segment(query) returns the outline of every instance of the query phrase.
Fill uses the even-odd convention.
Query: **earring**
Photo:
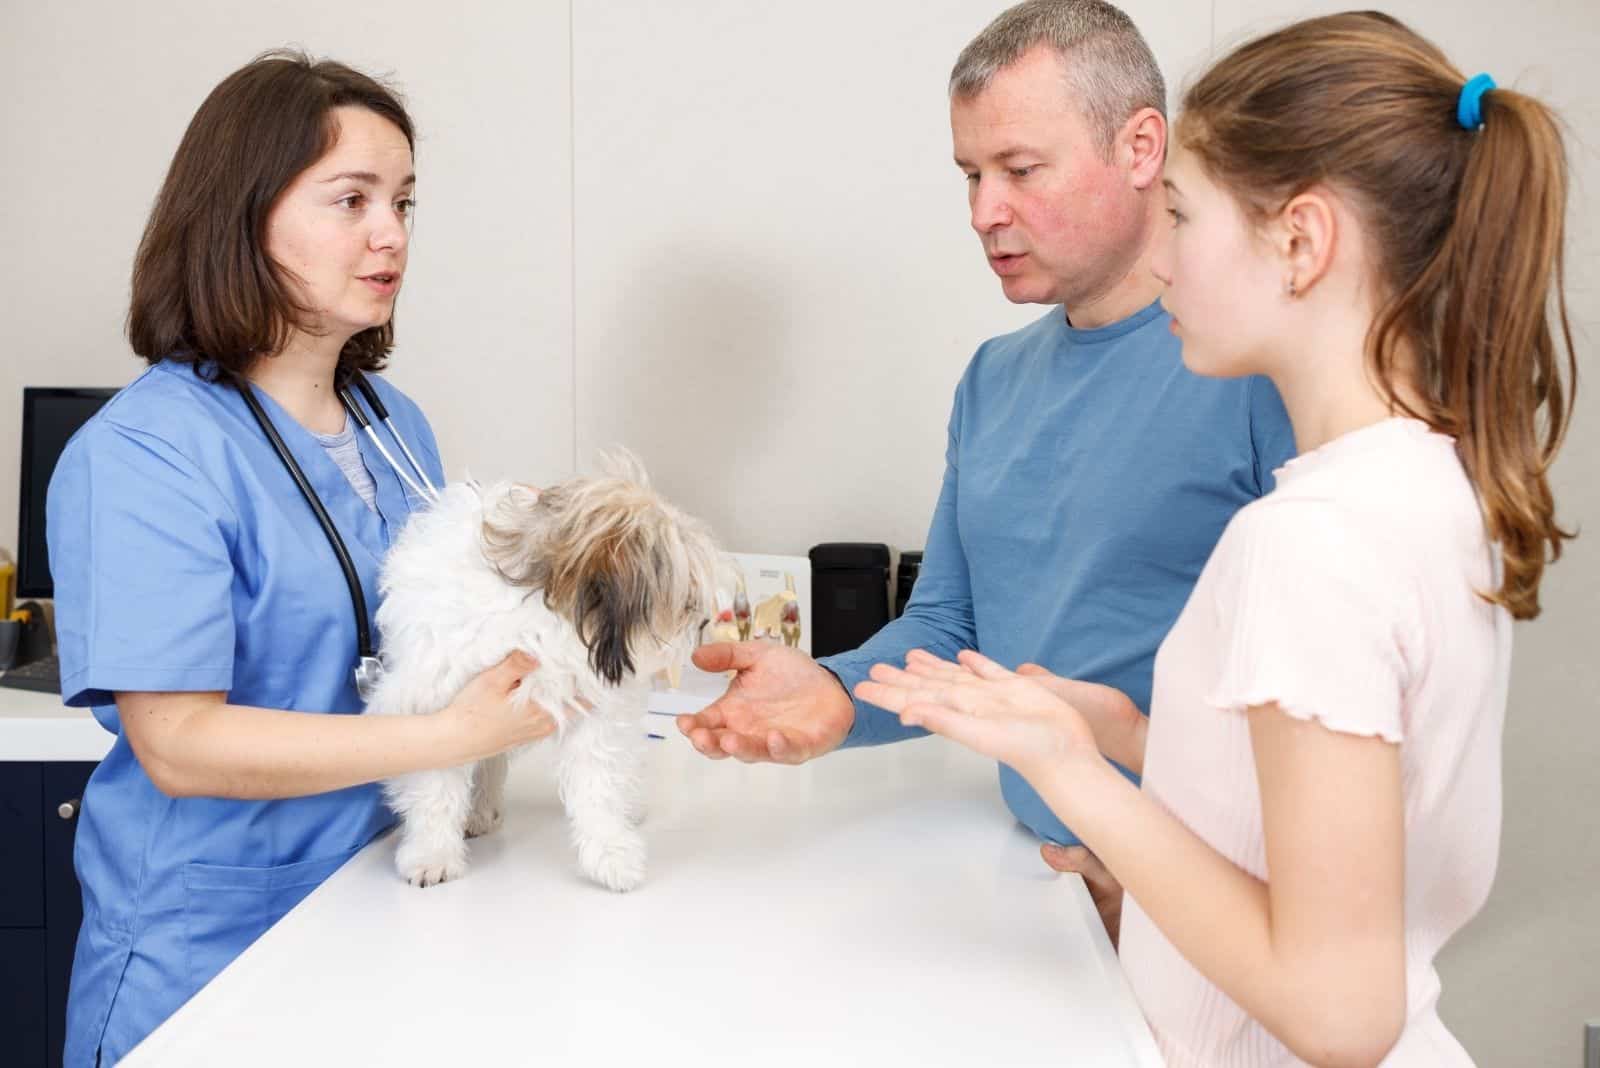
[[[1285,283],[1285,293],[1291,298],[1297,297],[1297,290],[1293,278],[1288,278]]]

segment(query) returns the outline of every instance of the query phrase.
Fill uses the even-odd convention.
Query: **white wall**
[[[453,471],[549,479],[588,463],[599,446],[619,440],[641,452],[666,490],[712,521],[732,548],[796,553],[821,540],[878,540],[919,548],[938,483],[950,391],[976,343],[1038,314],[1006,305],[967,228],[963,185],[950,159],[943,83],[959,47],[1004,5],[973,0],[820,0],[794,5],[712,0],[434,4],[410,0],[232,6],[177,0],[141,5],[0,1],[0,346],[0,544],[15,530],[16,402],[22,384],[119,384],[138,370],[121,336],[129,264],[146,211],[182,129],[208,88],[260,49],[292,42],[398,78],[419,121],[419,217],[392,375],[429,410]],[[1574,544],[1547,582],[1545,617],[1520,629],[1506,753],[1506,820],[1500,871],[1489,909],[1442,956],[1445,1017],[1483,1065],[1578,1065],[1581,1021],[1600,1017],[1600,665],[1592,616],[1600,601],[1600,548],[1592,532]],[[1569,254],[1574,321],[1586,367],[1600,338],[1600,159],[1594,151],[1600,104],[1587,77],[1600,47],[1600,8],[1580,0],[1406,0],[1387,7],[1442,44],[1468,73],[1481,69],[1544,94],[1568,116],[1576,183]],[[1338,7],[1304,0],[1130,1],[1177,93],[1211,49],[1287,18]],[[1567,522],[1588,529],[1600,522],[1600,401],[1590,383],[1554,480]]]

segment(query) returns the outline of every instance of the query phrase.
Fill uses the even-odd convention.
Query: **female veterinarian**
[[[377,82],[340,64],[276,53],[256,60],[218,84],[191,121],[161,189],[134,264],[129,332],[133,350],[152,366],[104,407],[65,449],[49,489],[47,529],[57,597],[63,696],[69,705],[88,706],[117,740],[87,785],[75,852],[85,909],[72,974],[65,1060],[70,1067],[115,1062],[392,820],[375,781],[406,771],[463,764],[552,733],[555,724],[538,706],[514,708],[507,696],[533,663],[519,654],[478,676],[449,707],[432,716],[363,716],[357,676],[370,681],[377,570],[384,552],[442,473],[432,432],[415,404],[376,376],[393,344],[391,317],[406,266],[414,181],[412,124],[399,99]],[[353,413],[363,413],[377,436],[365,440]]]

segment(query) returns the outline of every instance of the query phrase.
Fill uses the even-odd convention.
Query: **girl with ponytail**
[[[1155,265],[1189,368],[1207,376],[1269,375],[1287,404],[1300,455],[1277,472],[1277,489],[1235,516],[1157,657],[1150,725],[1123,695],[1023,665],[1017,673],[968,651],[956,665],[913,652],[904,670],[880,664],[858,695],[1018,769],[1124,889],[1119,946],[1127,974],[1170,1065],[1471,1064],[1439,1018],[1435,955],[1485,904],[1497,860],[1501,807],[1500,753],[1514,620],[1537,616],[1539,582],[1569,536],[1558,524],[1547,473],[1570,421],[1575,360],[1562,287],[1567,168],[1556,119],[1539,101],[1458,71],[1438,49],[1392,18],[1370,12],[1309,19],[1237,48],[1186,92],[1166,173],[1173,232]],[[1143,773],[1137,790],[1104,757]]]

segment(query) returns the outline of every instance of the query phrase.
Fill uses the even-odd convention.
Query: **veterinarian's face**
[[[306,326],[316,333],[348,336],[388,322],[405,273],[415,178],[410,147],[403,132],[388,120],[362,107],[341,107],[333,110],[339,133],[333,148],[289,184],[267,216],[266,253],[285,273],[299,300],[313,312]]]

